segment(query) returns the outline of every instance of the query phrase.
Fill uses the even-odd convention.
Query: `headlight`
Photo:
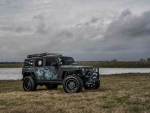
[[[99,72],[99,69],[97,68],[93,68],[93,72]]]
[[[82,70],[83,73],[85,71],[83,67]]]
[[[82,68],[82,74],[85,75],[85,70],[86,69]]]
[[[93,68],[93,72],[96,72],[96,68]]]

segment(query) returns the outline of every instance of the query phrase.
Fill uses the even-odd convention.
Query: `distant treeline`
[[[22,64],[24,62],[0,62],[0,64]]]
[[[78,61],[76,62],[80,65],[91,66],[102,68],[150,68],[150,61],[120,61],[114,60],[112,61]],[[0,68],[22,68],[24,64],[23,62],[0,62]]]
[[[150,68],[150,61],[78,61],[78,64],[82,65],[91,66],[103,68]]]
[[[0,68],[22,68],[24,63],[22,62],[0,62]]]

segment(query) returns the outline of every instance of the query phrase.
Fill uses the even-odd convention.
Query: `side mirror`
[[[58,65],[62,65],[62,62],[59,62]]]
[[[51,65],[51,66],[55,66],[57,63],[56,62],[52,62]]]
[[[54,66],[57,70],[58,68],[58,64],[56,62],[52,62],[51,65],[52,66]]]

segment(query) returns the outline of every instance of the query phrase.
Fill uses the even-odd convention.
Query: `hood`
[[[77,69],[86,68],[90,69],[94,67],[90,66],[85,66],[73,65],[63,65],[59,67],[62,68],[73,68]]]

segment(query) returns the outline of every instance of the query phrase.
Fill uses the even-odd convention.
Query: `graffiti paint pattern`
[[[35,69],[35,72],[37,76],[38,80],[54,80],[58,78],[58,73],[54,67],[47,67],[46,69],[42,67],[39,67]]]

